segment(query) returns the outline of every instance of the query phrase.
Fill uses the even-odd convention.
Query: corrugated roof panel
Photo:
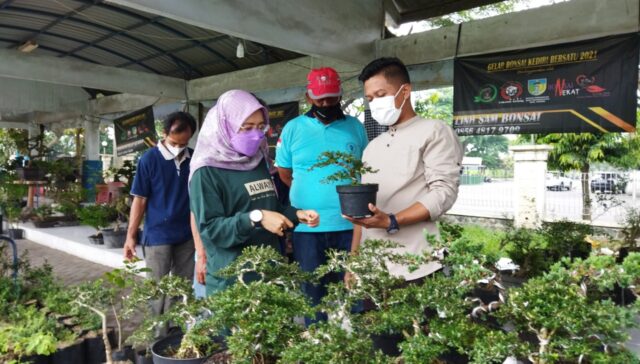
[[[126,59],[109,52],[94,48],[89,47],[79,51],[74,54],[84,57],[95,60],[99,63],[106,66],[114,66],[126,60]]]

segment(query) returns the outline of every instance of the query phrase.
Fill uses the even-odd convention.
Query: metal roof
[[[240,70],[301,57],[298,53],[253,42],[245,41],[245,58],[236,58],[236,49],[240,40],[234,37],[162,17],[96,0],[0,0],[0,47],[15,49],[31,39],[38,44],[37,53],[63,58],[67,57],[107,66],[118,67],[187,79],[197,78]],[[497,2],[502,0],[384,0],[386,11],[399,23],[427,18]]]
[[[38,43],[37,53],[63,58],[67,57],[107,66],[119,67],[187,79],[225,73],[301,57],[298,53],[251,42],[245,41],[245,58],[236,58],[236,49],[240,40],[227,35],[165,18],[95,0],[0,0],[0,48],[16,49],[30,39]]]

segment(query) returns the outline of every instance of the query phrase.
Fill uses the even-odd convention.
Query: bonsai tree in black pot
[[[349,184],[341,185],[337,185],[336,189],[339,195],[342,213],[350,217],[359,218],[370,216],[371,212],[368,207],[370,203],[375,205],[378,188],[378,184],[360,184],[362,174],[378,172],[352,154],[338,151],[327,151],[320,154],[317,163],[312,166],[309,170],[330,166],[335,166],[341,169],[322,180],[323,183],[338,182],[349,182]]]
[[[211,313],[206,307],[206,300],[196,300],[193,291],[192,282],[181,277],[173,275],[165,275],[159,282],[152,279],[146,279],[140,284],[135,286],[125,300],[125,314],[139,312],[141,307],[145,308],[145,318],[140,325],[126,341],[132,344],[147,347],[146,351],[138,352],[139,359],[149,358],[152,354],[154,363],[167,363],[198,364],[203,362],[217,350],[222,348],[221,339],[214,337],[215,330],[208,321],[203,319]],[[167,312],[158,316],[153,315],[148,308],[148,302],[163,296],[175,297],[176,299]],[[179,326],[182,333],[174,334],[161,338],[151,345],[156,338],[157,330],[160,326],[168,326],[168,323]]]
[[[114,207],[106,204],[97,204],[95,205],[90,205],[82,207],[77,210],[77,215],[82,224],[94,227],[97,231],[96,235],[89,236],[90,241],[95,244],[103,244],[103,230],[112,224],[117,218],[117,212]]]
[[[138,274],[149,272],[149,268],[140,268],[137,264],[138,260],[124,261],[124,267],[115,269],[106,273],[104,277],[91,282],[85,283],[75,288],[73,304],[99,317],[102,323],[102,336],[104,344],[106,360],[108,364],[133,358],[134,354],[131,348],[123,346],[122,329],[122,319],[127,317],[132,312],[126,309],[126,291],[135,288],[139,284]],[[117,344],[116,352],[113,352],[109,338],[108,321],[111,317],[116,324]]]

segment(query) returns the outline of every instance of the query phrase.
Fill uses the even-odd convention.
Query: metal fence
[[[545,183],[545,209],[542,217],[543,221],[555,221],[564,219],[606,226],[620,226],[629,207],[640,208],[640,172],[595,171],[584,175],[578,172],[572,172],[564,173],[551,171],[547,173]],[[492,177],[483,179],[482,183],[474,184],[464,184],[460,186],[458,198],[449,213],[459,215],[495,218],[514,218],[514,184],[512,170],[492,171]],[[589,202],[586,209],[583,208],[582,182],[583,178],[588,189]]]
[[[563,219],[588,222],[598,225],[613,226],[620,226],[628,208],[640,208],[640,173],[636,172],[602,171],[595,171],[588,174],[583,174],[578,172],[564,174],[557,172],[548,172],[546,180],[546,197],[545,220],[552,221]],[[583,185],[587,190],[583,196]]]

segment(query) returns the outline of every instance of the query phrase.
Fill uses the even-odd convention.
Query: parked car
[[[546,175],[545,186],[547,190],[563,191],[564,190],[568,191],[572,189],[573,182],[569,177],[562,176],[558,173],[547,173]]]
[[[607,172],[598,174],[590,181],[590,188],[591,192],[597,192],[606,193],[608,192],[613,194],[624,193],[628,183],[628,178],[618,173],[613,173]]]

